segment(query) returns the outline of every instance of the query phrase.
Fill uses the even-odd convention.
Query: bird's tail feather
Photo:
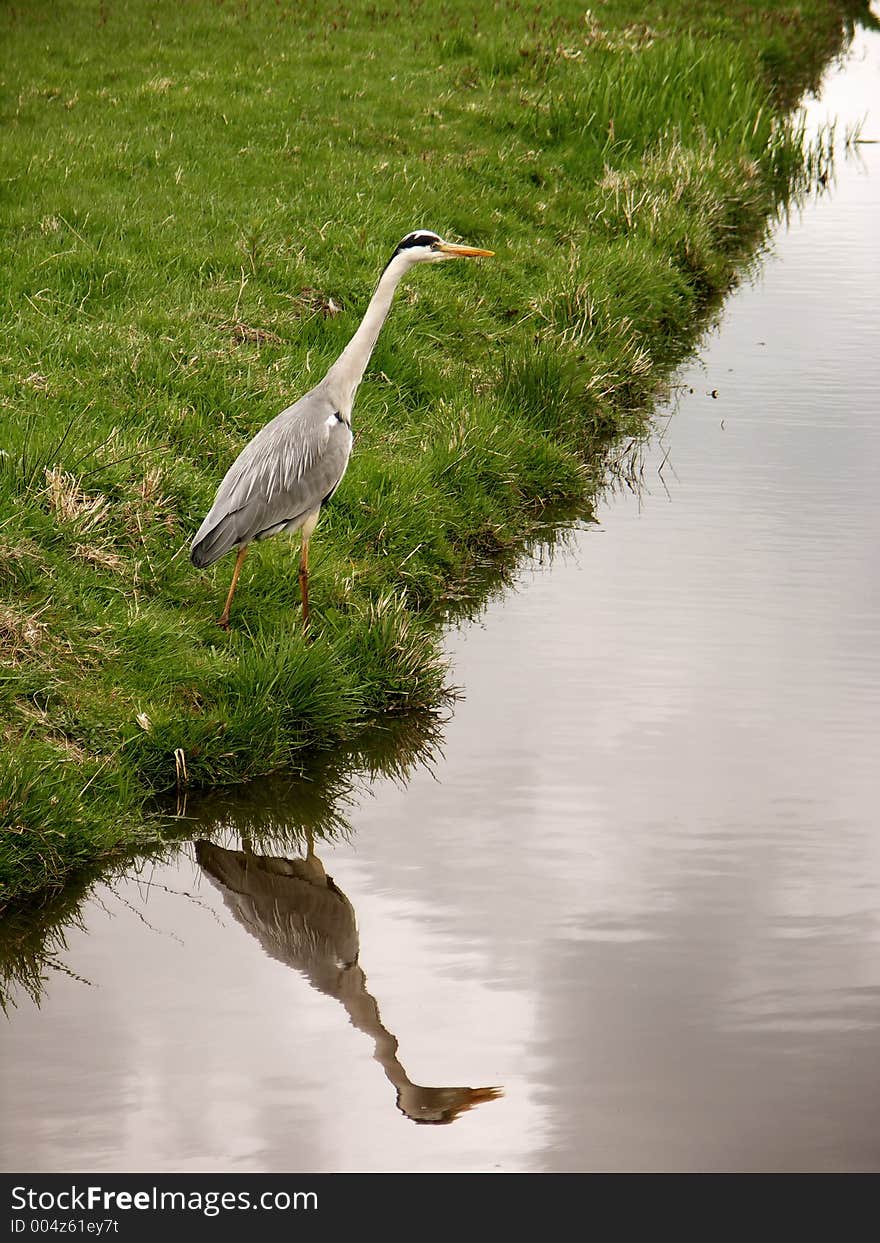
[[[228,515],[207,530],[202,527],[196,535],[190,548],[190,559],[197,568],[205,568],[211,565],[232,549],[239,541],[239,533],[236,528],[237,524],[232,521],[232,515]]]

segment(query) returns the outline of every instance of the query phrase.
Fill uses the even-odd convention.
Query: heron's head
[[[395,250],[389,263],[401,257],[410,264],[425,262],[433,263],[456,258],[481,257],[491,257],[494,252],[469,246],[446,242],[436,233],[426,230],[416,230],[404,237]]]

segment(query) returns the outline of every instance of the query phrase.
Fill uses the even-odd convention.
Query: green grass
[[[437,624],[449,602],[474,593],[488,561],[504,564],[559,507],[588,507],[614,438],[640,430],[652,399],[798,177],[805,154],[783,111],[842,40],[846,16],[864,7],[821,0],[756,4],[603,3],[586,19],[580,3],[412,4],[151,3],[44,0],[0,10],[0,216],[4,281],[0,290],[0,732],[0,899],[25,896],[144,839],[143,799],[182,782],[201,787],[274,771],[353,734],[372,718],[437,706],[447,678]],[[267,541],[247,558],[228,636],[215,627],[232,564],[199,574],[188,564],[187,547],[228,464],[256,429],[318,379],[354,330],[382,265],[399,237],[418,225],[497,250],[494,261],[416,271],[401,290],[355,406],[356,445],[350,468],[312,543],[313,645],[299,632],[295,553],[286,539]]]

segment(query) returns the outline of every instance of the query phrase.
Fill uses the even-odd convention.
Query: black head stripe
[[[406,250],[415,247],[430,247],[441,240],[437,234],[428,231],[418,230],[407,235],[398,245],[385,265],[386,269],[396,256]]]
[[[412,247],[429,247],[440,240],[437,234],[425,231],[416,231],[406,236],[399,244],[396,249],[395,254]]]

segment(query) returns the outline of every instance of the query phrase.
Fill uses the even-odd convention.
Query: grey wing
[[[192,542],[191,558],[197,566],[208,566],[235,546],[243,545],[285,529],[295,530],[332,494],[345,473],[352,445],[351,429],[334,408],[333,402],[319,389],[315,389],[263,427],[244,449],[223,479],[213,505]]]

